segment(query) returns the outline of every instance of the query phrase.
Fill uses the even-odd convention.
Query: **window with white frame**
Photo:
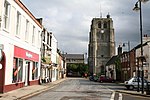
[[[32,37],[32,44],[36,43],[35,42],[35,26],[33,26],[33,30]]]
[[[28,40],[29,34],[29,22],[30,21],[26,20],[26,24],[25,35],[25,40]]]
[[[55,78],[55,70],[52,70],[52,78]]]
[[[4,7],[4,28],[7,29],[9,28],[9,18],[10,8],[10,4],[6,1],[5,0]]]
[[[17,11],[17,16],[16,29],[16,35],[19,35],[20,34],[21,22],[21,16],[20,12]]]
[[[40,31],[38,31],[38,38],[37,42],[38,46],[40,43],[40,34],[41,36]]]

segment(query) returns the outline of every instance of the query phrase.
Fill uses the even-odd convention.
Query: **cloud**
[[[44,26],[49,30],[47,31],[52,31],[55,35],[58,41],[59,47],[62,51],[70,53],[82,53],[87,52],[87,48],[88,44],[90,27],[92,19],[96,17],[100,17],[100,12],[102,12],[102,16],[104,17],[109,13],[110,13],[112,20],[113,18],[115,33],[115,35],[116,47],[120,41],[125,42],[130,41],[132,46],[132,47],[138,44],[140,40],[139,39],[140,35],[139,34],[139,12],[135,12],[132,10],[136,1],[132,0],[22,0],[22,1],[33,14],[37,17],[42,17],[44,20]],[[149,12],[150,6],[150,2],[143,4],[142,3],[143,21],[143,33],[148,33],[150,36],[150,25],[149,20],[150,16]]]

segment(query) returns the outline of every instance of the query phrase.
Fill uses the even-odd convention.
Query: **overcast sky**
[[[69,53],[86,53],[88,49],[88,44],[90,27],[92,19],[100,17],[100,12],[102,12],[102,17],[106,17],[109,11],[109,13],[114,23],[115,35],[116,47],[118,47],[118,45],[122,43],[126,43],[130,40],[131,49],[139,43],[140,43],[139,22],[139,12],[136,12],[132,10],[137,0],[21,0],[32,13],[35,17],[39,18],[43,18],[43,24],[46,29],[54,34],[58,41],[58,47],[61,51]],[[143,34],[148,34],[150,37],[150,1],[142,5],[143,21]],[[128,48],[124,48],[125,51]]]

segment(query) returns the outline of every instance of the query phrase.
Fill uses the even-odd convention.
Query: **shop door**
[[[25,70],[25,86],[28,86],[29,84],[29,76],[30,66],[30,62],[28,61],[26,61]]]

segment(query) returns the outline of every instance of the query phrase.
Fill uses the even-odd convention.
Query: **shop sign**
[[[26,56],[29,58],[32,58],[32,54],[31,54],[28,52],[26,52]]]
[[[39,55],[35,53],[28,50],[26,50],[22,48],[15,46],[14,49],[14,56],[17,57],[29,60],[37,61],[38,63],[39,59]]]

